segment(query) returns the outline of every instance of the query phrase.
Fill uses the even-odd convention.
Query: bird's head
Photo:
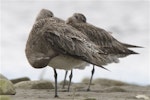
[[[74,13],[73,16],[69,17],[66,22],[67,24],[70,23],[86,23],[86,18],[83,14],[79,13]]]
[[[41,20],[39,19],[49,18],[54,16],[52,12],[51,11],[46,9],[42,9],[39,13],[36,19],[36,21]]]

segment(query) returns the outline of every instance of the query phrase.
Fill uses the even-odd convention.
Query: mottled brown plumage
[[[120,42],[113,37],[112,38],[111,34],[103,29],[96,27],[86,22],[86,18],[83,14],[79,13],[74,13],[72,17],[68,18],[69,19],[65,22],[68,24],[72,26],[78,30],[82,33],[86,35],[89,39],[97,45],[101,47],[101,50],[108,54],[109,55],[111,55],[111,57],[117,56],[117,58],[124,57],[125,57],[131,54],[137,54],[137,53],[133,51],[128,49],[129,48],[137,48],[137,47],[139,48],[140,46],[136,46]],[[95,68],[94,70],[94,64],[93,66],[92,73],[88,87],[88,92],[90,89],[90,87],[92,80],[94,72]],[[117,60],[116,62],[118,62]]]
[[[96,65],[99,66],[114,62],[114,60],[118,60],[115,58],[117,57],[111,58],[111,55],[107,55],[107,51],[106,53],[105,50],[100,50],[103,48],[99,47],[92,42],[90,40],[87,36],[83,34],[79,31],[69,25],[65,24],[61,19],[61,21],[54,17],[50,18],[48,18],[54,15],[50,12],[49,15],[47,9],[46,12],[48,14],[46,14],[42,12],[46,10],[42,10],[36,19],[38,19],[34,25],[29,35],[29,36],[26,47],[26,54],[29,61],[32,66],[35,67],[39,68],[44,67],[46,66],[45,62],[49,63],[48,62],[48,60],[51,60],[52,58],[61,54],[65,55],[70,56],[77,59],[81,59],[88,62]],[[43,64],[43,67],[42,64],[43,60],[45,60]],[[36,61],[35,57],[39,59]],[[42,17],[40,16],[45,15]],[[37,62],[36,63],[36,64],[33,63]],[[36,65],[38,66],[33,66]]]
[[[79,31],[83,33],[90,38],[91,42],[92,41],[96,44],[101,47],[101,51],[102,49],[103,51],[109,53],[107,54],[117,55],[121,57],[122,56],[126,56],[132,54],[137,54],[137,53],[133,51],[128,49],[128,47],[137,47],[132,45],[126,44],[124,42],[124,44],[115,39],[110,33],[105,30],[101,28],[99,28],[95,26],[93,26],[93,25],[86,22],[86,18],[83,14],[77,13],[75,13],[72,17],[68,18],[67,22],[66,23],[74,27],[79,30]]]
[[[61,20],[57,18],[53,17],[53,13],[48,10],[43,9],[39,14],[37,17],[35,22],[29,35],[26,45],[25,53],[28,60],[32,67],[37,68],[42,68],[48,66],[48,65],[54,68],[55,78],[55,87],[56,85],[57,86],[57,73],[55,69],[62,69],[69,70],[73,68],[77,68],[81,66],[85,66],[87,64],[86,62],[99,66],[103,68],[101,65],[105,65],[109,63],[111,63],[119,59],[117,59],[117,58],[108,54],[98,46],[96,45],[85,35],[71,26],[66,24]],[[57,87],[56,87],[55,91],[55,97],[57,97]]]
[[[30,60],[30,56],[32,55],[31,59],[32,58],[34,58],[33,56],[38,57],[38,56],[42,59],[38,59],[38,61],[39,65],[41,65],[41,63],[39,61],[41,61],[46,58],[46,61],[48,61],[47,59],[51,60],[55,54],[57,57],[57,55],[62,54],[71,56],[75,58],[84,60],[88,62],[99,66],[108,64],[109,63],[113,61],[101,50],[93,43],[83,34],[78,31],[72,27],[63,23],[57,23],[54,21],[50,19],[42,19],[35,24],[32,29],[27,42],[27,46],[26,50],[27,56]],[[35,61],[32,59],[31,65],[34,65],[34,62],[38,63],[36,61],[36,59],[34,59]],[[34,52],[33,53],[28,55],[29,51],[29,50]],[[52,55],[51,52],[54,52]],[[46,67],[44,66],[40,66],[41,67]],[[42,56],[43,58],[43,59],[41,58]],[[35,67],[37,67],[36,66],[32,66]]]

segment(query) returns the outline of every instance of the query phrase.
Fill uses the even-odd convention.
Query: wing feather
[[[106,55],[101,49],[92,42],[83,34],[78,31],[72,27],[62,23],[51,23],[50,21],[46,21],[48,22],[43,26],[42,31],[42,35],[45,40],[46,40],[48,45],[46,46],[50,46],[55,50],[63,54],[67,54],[72,56],[83,60],[88,62],[99,66],[114,62],[114,59],[116,60],[117,58],[110,58],[110,56]]]
[[[130,50],[125,46],[117,40],[106,31],[103,29],[99,28],[87,23],[71,23],[70,25],[74,27],[89,37],[91,41],[92,41],[97,44],[97,45],[101,47],[101,51],[102,50],[107,53],[110,54],[115,54],[122,55],[122,54],[126,55],[133,54],[137,54],[137,53],[131,50]]]

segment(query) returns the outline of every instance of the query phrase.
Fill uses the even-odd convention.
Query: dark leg
[[[90,86],[92,82],[93,77],[95,70],[94,66],[93,64],[93,68],[91,72],[92,73],[88,87],[87,91],[90,91]]]
[[[54,69],[54,73],[55,81],[55,96],[53,97],[58,97],[57,92],[57,74],[56,69]]]
[[[73,74],[73,70],[72,69],[69,77],[69,81],[68,90],[69,93],[71,82],[73,76],[72,72]]]
[[[66,79],[68,72],[69,71],[66,71],[64,80],[62,88],[63,90],[66,84]]]

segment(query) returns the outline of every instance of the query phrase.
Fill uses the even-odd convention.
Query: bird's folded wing
[[[99,66],[108,64],[109,63],[113,62],[114,59],[107,55],[102,51],[92,42],[88,40],[88,38],[78,31],[71,27],[65,24],[53,23],[48,23],[48,24],[44,26],[42,30],[43,30],[43,37],[53,49],[63,54],[71,55],[72,56],[83,60],[88,62]],[[117,59],[116,57],[115,59]]]
[[[128,49],[127,47],[117,40],[106,31],[103,29],[99,28],[87,23],[79,24],[77,23],[72,26],[79,30],[85,34],[95,43],[101,47],[104,51],[105,52],[107,52],[109,54],[128,54],[126,55],[131,54],[137,54],[137,53],[133,51]]]

